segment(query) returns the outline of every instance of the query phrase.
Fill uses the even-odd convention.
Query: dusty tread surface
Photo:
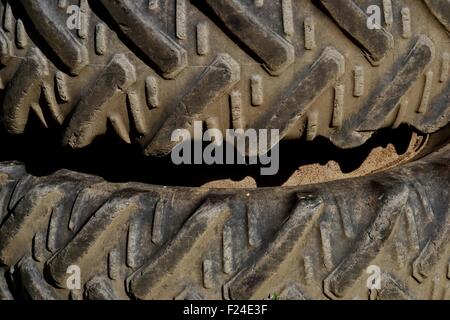
[[[366,28],[368,0],[294,0],[267,1],[235,0],[195,0],[153,1],[141,0],[61,1],[3,0],[0,4],[0,61],[3,66],[0,73],[3,88],[2,123],[11,134],[23,134],[31,121],[40,121],[44,127],[57,129],[63,143],[75,148],[85,147],[109,130],[114,130],[123,142],[140,144],[147,155],[164,155],[171,151],[170,133],[173,129],[189,127],[194,119],[216,124],[220,128],[280,128],[282,138],[290,139],[304,136],[310,141],[321,135],[343,149],[362,145],[377,130],[407,123],[426,133],[435,132],[447,124],[449,119],[449,23],[449,0],[417,0],[383,1],[382,29]],[[74,5],[81,7],[77,29],[71,30],[66,22],[73,21],[69,8]]]
[[[418,0],[378,1],[382,10],[382,29],[366,28],[368,0],[175,0],[171,1],[125,0],[0,0],[0,121],[10,135],[27,134],[27,128],[40,121],[42,128],[60,136],[61,143],[75,149],[95,144],[95,139],[113,130],[124,143],[138,143],[147,156],[167,155],[175,144],[169,140],[174,129],[191,128],[195,119],[222,129],[280,129],[280,139],[315,139],[321,135],[343,150],[360,146],[381,129],[407,124],[429,135],[448,125],[450,114],[450,0]],[[118,184],[85,174],[64,170],[45,176],[32,176],[20,162],[0,162],[0,299],[263,299],[275,296],[284,299],[450,299],[450,238],[449,145],[420,160],[380,173],[354,179],[288,188],[222,189],[167,187],[134,183]],[[379,266],[382,273],[381,289],[367,289],[368,266]],[[69,269],[75,265],[81,272],[81,289],[68,289]],[[80,9],[76,29],[68,27],[75,4]]]
[[[64,170],[47,177],[29,176],[21,163],[0,163],[0,298],[73,299],[262,299],[275,295],[280,299],[450,299],[449,260],[450,215],[449,190],[450,172],[449,161],[450,149],[448,145],[425,158],[397,168],[367,177],[294,188],[266,188],[245,190],[163,187],[133,183],[112,184],[95,177]],[[382,273],[381,290],[367,288],[367,267],[377,265]],[[81,273],[81,290],[67,290],[68,267],[79,266]]]

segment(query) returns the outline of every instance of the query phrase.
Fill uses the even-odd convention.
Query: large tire
[[[0,118],[8,134],[24,134],[34,118],[74,149],[85,147],[111,128],[127,143],[139,143],[147,156],[167,155],[173,146],[169,136],[175,128],[189,128],[193,120],[203,120],[211,128],[280,128],[281,138],[313,140],[321,135],[342,149],[360,146],[381,129],[407,124],[428,135],[448,125],[450,105],[449,51],[450,1],[416,0],[383,1],[383,29],[367,29],[366,9],[373,1],[331,0],[266,1],[238,0],[147,1],[115,0],[81,1],[79,30],[68,29],[68,1],[3,0],[0,34],[0,76],[4,87]],[[450,298],[449,240],[450,236],[449,163],[450,148],[448,144],[424,158],[386,171],[353,179],[288,188],[220,189],[157,186],[137,183],[113,184],[98,177],[65,170],[43,177],[34,176],[19,162],[0,163],[0,298],[67,299],[173,299],[249,299],[274,297],[282,299],[322,299],[326,298],[433,299]],[[367,278],[373,269],[381,272],[381,288],[368,289]],[[76,267],[81,271],[81,289],[67,288]]]
[[[58,172],[48,177],[37,178],[27,174],[20,163],[3,163],[0,168],[0,262],[3,272],[0,277],[0,298],[63,299],[67,298],[112,299],[136,298],[141,299],[260,299],[275,296],[281,299],[368,298],[391,299],[450,299],[449,273],[450,235],[449,185],[450,177],[449,163],[450,147],[447,146],[423,159],[398,168],[371,176],[295,188],[230,189],[174,188],[137,184],[109,184],[98,178],[66,171]],[[378,266],[381,277],[381,288],[367,288],[369,266]],[[81,290],[67,290],[73,270],[71,266],[79,267],[81,272]]]
[[[26,129],[32,113],[47,127],[60,129],[62,142],[75,148],[86,147],[111,126],[126,143],[139,142],[147,155],[167,155],[173,145],[169,138],[174,129],[189,127],[194,119],[205,121],[209,127],[225,128],[275,128],[281,131],[280,139],[306,137],[309,141],[321,135],[343,149],[362,145],[379,128],[394,127],[407,123],[426,133],[432,133],[446,125],[449,118],[449,46],[450,17],[448,0],[436,1],[403,0],[385,2],[383,29],[368,29],[366,10],[373,1],[329,0],[267,1],[239,0],[117,1],[106,0],[94,1],[81,0],[80,23],[74,31],[69,30],[75,20],[67,1],[45,0],[1,1],[2,19],[0,33],[1,57],[1,79],[5,89],[2,110],[2,120],[8,132],[21,135]]]

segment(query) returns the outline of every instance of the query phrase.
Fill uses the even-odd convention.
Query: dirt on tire
[[[380,131],[407,126],[424,135],[434,134],[447,141],[450,112],[450,0],[416,0],[380,1],[358,0],[175,0],[171,1],[91,0],[1,0],[0,4],[1,122],[9,136],[20,135],[36,143],[26,129],[37,124],[52,133],[61,144],[77,150],[95,145],[98,138],[112,132],[126,144],[138,145],[149,158],[167,156],[175,145],[170,136],[175,129],[192,129],[193,121],[201,121],[208,129],[280,129],[280,140],[311,141],[324,138],[339,149],[359,148]],[[263,299],[273,297],[288,299],[450,299],[450,236],[449,167],[450,147],[446,142],[434,145],[432,152],[410,153],[405,161],[392,160],[378,173],[364,168],[349,179],[299,185],[295,179],[289,185],[260,188],[218,188],[173,186],[133,182],[113,183],[97,175],[64,170],[41,176],[30,173],[26,165],[18,161],[0,162],[0,299]],[[369,29],[367,8],[375,3],[381,11],[382,26]],[[375,288],[368,284],[369,271],[377,269],[381,276],[381,287]],[[71,287],[70,274],[76,267],[82,277],[79,288]]]

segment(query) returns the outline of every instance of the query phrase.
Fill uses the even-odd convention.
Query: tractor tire
[[[202,121],[208,129],[280,129],[280,140],[313,142],[323,138],[338,149],[358,150],[382,131],[392,135],[400,125],[437,138],[406,159],[348,179],[287,187],[235,188],[212,188],[188,185],[179,175],[171,185],[133,182],[123,167],[124,183],[111,182],[98,171],[91,174],[65,169],[43,175],[31,172],[27,161],[0,161],[0,299],[409,299],[450,299],[450,183],[448,129],[450,114],[450,0],[190,0],[14,0],[0,0],[0,119],[6,135],[0,143],[1,152],[8,155],[15,146],[1,147],[18,136],[38,151],[49,141],[35,138],[36,126],[72,152],[95,147],[101,137],[113,133],[131,148],[137,146],[149,159],[167,157],[175,145],[170,136],[175,129],[192,129],[193,121]],[[378,7],[382,24],[367,24]],[[378,274],[379,287],[368,281]],[[155,166],[149,174],[162,170]]]
[[[384,7],[384,21],[382,29],[368,29],[366,10],[374,1],[285,0],[281,1],[226,0],[122,1],[103,0],[93,1],[22,0],[1,2],[2,17],[0,35],[3,92],[2,121],[7,131],[12,134],[25,133],[30,118],[59,133],[63,144],[76,148],[86,147],[111,128],[127,143],[139,143],[148,156],[167,155],[172,149],[171,133],[176,129],[190,127],[195,120],[204,121],[208,127],[222,129],[233,128],[280,129],[280,139],[314,139],[319,136],[326,138],[340,148],[352,148],[362,145],[379,129],[408,124],[425,133],[432,133],[447,125],[449,118],[450,10],[449,1],[387,1]]]
[[[450,144],[424,158],[399,167],[369,176],[298,187],[246,189],[218,189],[156,186],[136,183],[114,184],[92,176],[63,170],[46,177],[37,177],[27,174],[23,165],[15,162],[2,162],[0,170],[0,298],[65,299],[262,299],[272,297],[279,299],[324,299],[328,298],[359,299],[450,299],[450,219],[449,168]],[[378,269],[381,283],[379,289],[368,286],[368,273]],[[79,287],[72,287],[74,271],[80,276]]]

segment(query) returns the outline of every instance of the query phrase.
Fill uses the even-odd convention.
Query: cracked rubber
[[[368,29],[366,8],[373,2],[366,0],[291,0],[269,1],[237,0],[192,0],[156,1],[107,0],[91,1],[24,0],[16,1],[2,0],[0,4],[0,61],[3,66],[0,72],[4,93],[1,116],[4,127],[12,134],[23,134],[32,120],[60,135],[62,144],[77,148],[86,147],[111,129],[126,143],[140,144],[146,156],[168,155],[173,146],[170,137],[174,129],[191,128],[193,120],[204,121],[208,128],[268,128],[280,130],[280,139],[314,139],[321,135],[341,148],[352,148],[363,144],[379,129],[408,124],[425,133],[434,133],[448,123],[450,87],[449,0],[413,0],[383,1],[381,29]],[[73,16],[73,5],[79,5],[80,16]]]
[[[450,177],[450,146],[446,145],[424,158],[388,171],[364,177],[299,187],[247,189],[222,189],[163,187],[135,183],[113,184],[96,177],[64,170],[45,177],[34,177],[26,173],[24,166],[16,162],[0,163],[0,298],[67,299],[261,299],[275,297],[286,299],[449,299]],[[369,266],[377,266],[381,273],[381,288],[368,290],[367,283]],[[70,286],[73,265],[79,268],[81,277],[80,290]]]

